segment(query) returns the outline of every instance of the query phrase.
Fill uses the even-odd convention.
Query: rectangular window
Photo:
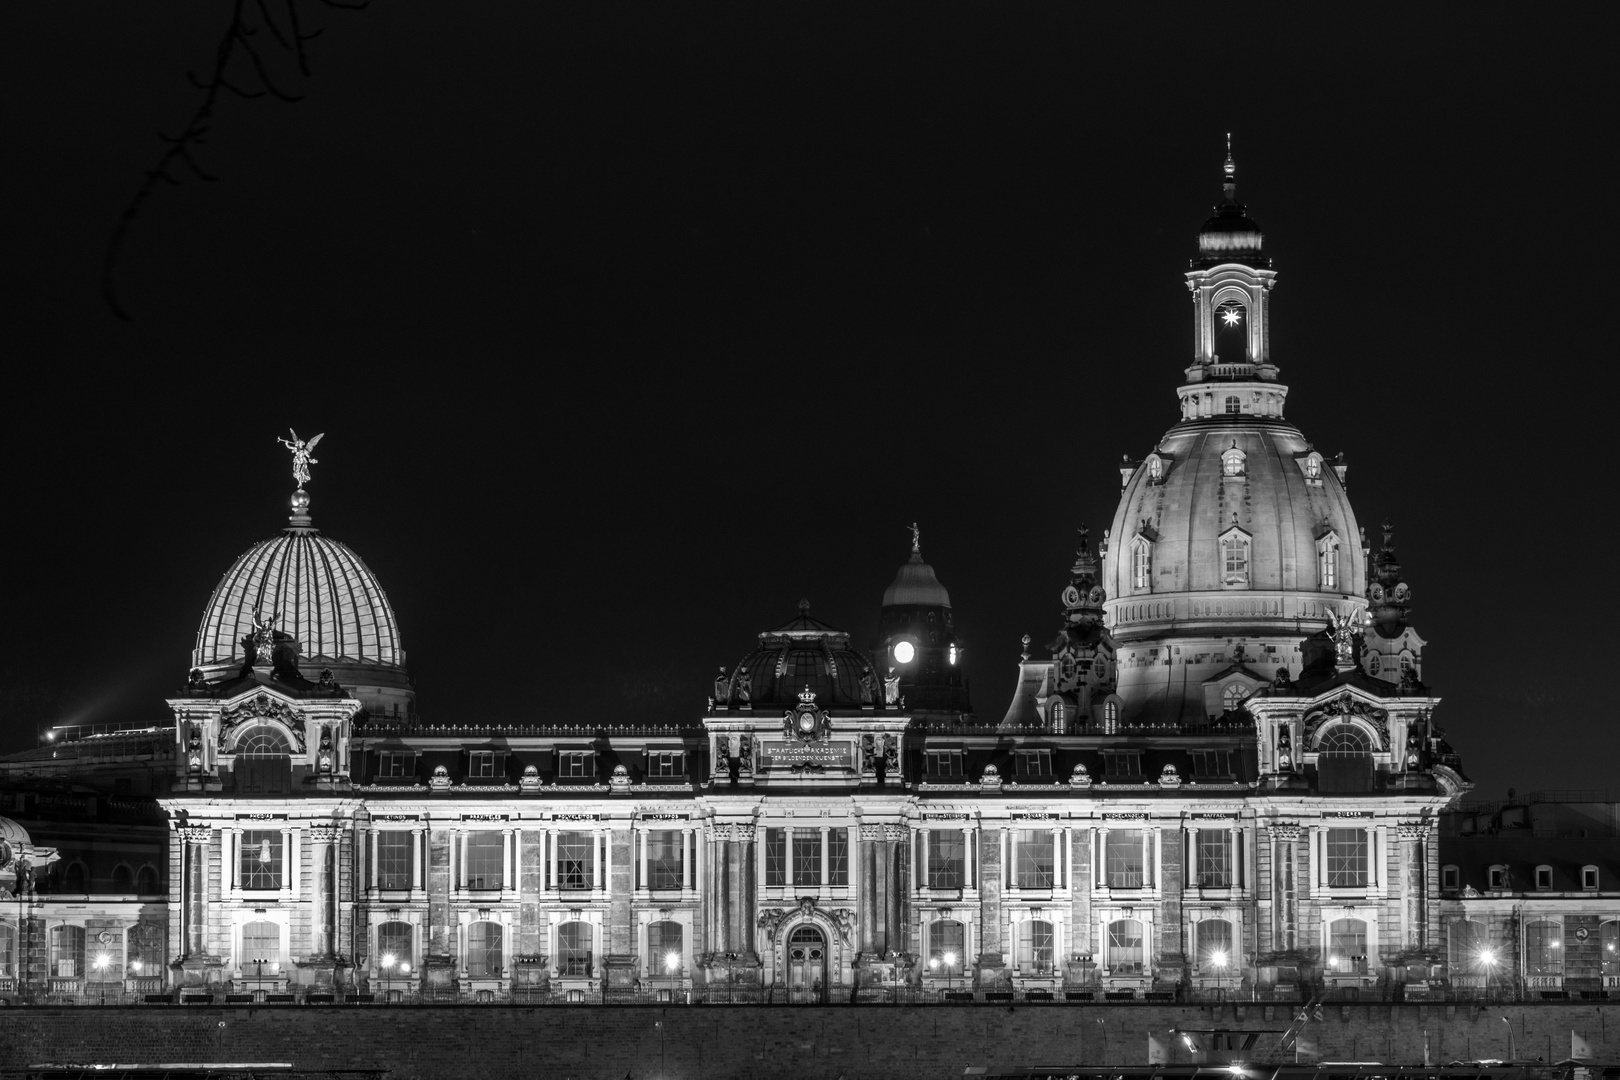
[[[932,889],[958,889],[963,887],[965,846],[963,833],[958,830],[931,830],[927,834],[928,887]]]
[[[467,972],[470,977],[494,978],[501,976],[503,968],[502,934],[503,928],[500,924],[488,921],[480,921],[469,924],[467,932]]]
[[[1525,931],[1527,966],[1527,974],[1531,976],[1563,976],[1562,922],[1541,921],[1528,924]]]
[[[1130,778],[1142,776],[1140,760],[1141,756],[1140,751],[1104,751],[1102,755],[1104,760],[1104,772],[1107,777]]]
[[[1365,888],[1368,883],[1369,857],[1367,832],[1362,829],[1331,828],[1326,830],[1326,883],[1329,888]]]
[[[1053,970],[1054,946],[1054,932],[1052,923],[1037,920],[1024,923],[1019,926],[1016,960],[1018,967],[1026,973],[1047,974]]]
[[[576,921],[562,924],[558,930],[559,953],[556,965],[557,973],[565,976],[586,977],[592,975],[593,959],[593,930],[590,924]]]
[[[1190,751],[1193,776],[1199,779],[1231,779],[1234,775],[1232,767],[1232,752],[1224,750]],[[1239,693],[1239,700],[1246,695]]]
[[[563,890],[575,891],[592,889],[593,883],[595,852],[595,838],[593,834],[582,832],[562,832],[557,834],[557,859],[558,887]]]
[[[657,921],[649,924],[647,929],[648,951],[646,971],[654,975],[673,978],[681,974],[683,958],[683,926],[673,921]]]
[[[1335,972],[1365,974],[1368,970],[1367,923],[1358,919],[1340,919],[1329,923],[1329,970]]]
[[[848,864],[848,830],[843,828],[834,828],[828,833],[829,849],[829,880],[827,884],[834,886],[845,886],[849,885]]]
[[[1036,749],[1015,751],[1015,770],[1017,776],[1042,777],[1050,777],[1052,773],[1052,752],[1048,749]]]
[[[281,932],[279,925],[273,922],[261,920],[247,923],[242,928],[242,956],[239,966],[245,968],[253,964],[256,975],[261,965],[270,965],[280,962]]]
[[[126,939],[127,956],[126,961],[130,971],[153,976],[160,975],[164,964],[166,948],[166,927],[160,923],[142,921],[129,929]]]
[[[647,859],[648,887],[654,890],[680,890],[683,884],[683,862],[684,846],[682,833],[674,830],[647,831],[644,841],[647,846]]]
[[[1132,556],[1133,578],[1133,588],[1141,589],[1148,587],[1150,572],[1150,552],[1148,546],[1144,543],[1138,543],[1133,549]]]
[[[1504,890],[1507,886],[1507,872],[1505,867],[1499,866],[1491,866],[1488,872],[1488,887],[1492,890]]]
[[[684,754],[678,751],[649,752],[647,759],[649,777],[668,778],[681,777],[685,775]]]
[[[1230,888],[1233,883],[1232,869],[1234,864],[1233,835],[1229,831],[1204,829],[1198,832],[1196,847],[1196,881],[1200,887],[1213,888]]]
[[[1488,965],[1483,963],[1487,944],[1485,925],[1479,922],[1465,920],[1451,923],[1448,932],[1449,960],[1453,972],[1473,976],[1489,974]]]
[[[1537,890],[1544,891],[1552,890],[1553,885],[1553,878],[1551,866],[1538,866],[1535,871],[1535,886]]]
[[[1015,830],[1012,836],[1015,854],[1014,881],[1018,888],[1037,889],[1050,889],[1055,887],[1054,844],[1051,832],[1039,830]]]
[[[1145,832],[1141,830],[1112,830],[1106,836],[1105,871],[1107,886],[1114,889],[1139,889],[1145,886],[1145,863],[1144,842]]]
[[[413,957],[412,946],[413,929],[410,924],[398,921],[390,921],[378,925],[376,929],[377,952],[376,957],[380,966],[385,973],[406,972],[408,968],[401,968],[401,964],[410,965]]]
[[[379,753],[378,778],[394,779],[407,778],[413,776],[415,754],[408,752],[383,751]]]
[[[589,751],[563,751],[558,754],[558,778],[583,779],[594,777],[595,754]]]
[[[469,752],[468,771],[468,778],[486,779],[496,777],[496,756],[494,752],[482,751]]]
[[[244,831],[241,835],[239,867],[240,889],[252,891],[280,890],[282,884],[283,834],[279,831]]]
[[[928,776],[943,778],[963,776],[962,754],[960,751],[936,751],[926,751],[926,767]]]
[[[414,836],[409,832],[400,830],[380,831],[377,835],[377,886],[383,889],[409,889],[412,885],[412,872],[413,866],[412,853]]]
[[[1588,891],[1596,891],[1599,887],[1599,869],[1595,866],[1587,866],[1582,868],[1582,889]]]
[[[818,829],[799,828],[794,830],[792,844],[793,868],[793,884],[798,885],[817,885],[821,883],[821,837]]]
[[[0,924],[0,977],[13,978],[17,975],[16,931],[14,927],[4,924]]]
[[[497,890],[502,888],[505,838],[502,833],[487,830],[467,833],[464,849],[466,888],[474,890]]]
[[[1140,974],[1144,972],[1145,955],[1143,922],[1133,919],[1122,919],[1108,924],[1108,941],[1107,964],[1114,974]]]
[[[785,830],[778,828],[768,828],[766,832],[765,844],[766,874],[766,886],[785,886],[787,882],[787,855]]]
[[[1449,865],[1442,868],[1441,877],[1441,887],[1445,890],[1455,890],[1459,888],[1459,868]]]

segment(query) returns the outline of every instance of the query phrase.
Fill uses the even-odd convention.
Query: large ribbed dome
[[[808,688],[821,708],[856,707],[873,702],[881,690],[868,660],[850,645],[848,634],[808,615],[808,601],[801,602],[799,615],[788,623],[759,634],[759,647],[742,659],[731,674],[726,694],[717,695],[722,702],[747,700],[754,705],[792,705],[799,701],[799,694]],[[745,700],[740,693],[745,680],[748,695]]]
[[[307,513],[308,496],[301,492],[294,495],[289,527],[276,536],[257,543],[235,561],[212,593],[199,628],[192,664],[211,677],[237,672],[243,661],[242,640],[252,635],[255,618],[275,618],[274,628],[297,642],[299,662],[308,678],[323,668],[331,668],[340,685],[359,695],[375,713],[409,704],[405,657],[394,612],[375,576],[353,550],[315,530]]]
[[[901,566],[895,578],[883,593],[882,604],[884,608],[911,605],[950,608],[951,604],[948,593],[938,580],[932,566],[924,562],[919,550],[914,548],[910,559]]]

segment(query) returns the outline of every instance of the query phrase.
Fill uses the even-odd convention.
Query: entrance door
[[[826,940],[815,926],[802,925],[793,931],[787,945],[789,1002],[794,1003],[819,1003],[824,1000],[826,981]]]

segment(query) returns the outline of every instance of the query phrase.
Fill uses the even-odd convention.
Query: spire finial
[[[920,530],[917,523],[913,522],[909,527],[912,534],[912,549],[914,554],[920,554]]]
[[[1235,178],[1235,162],[1232,155],[1232,147],[1231,134],[1229,131],[1226,138],[1227,146],[1227,153],[1225,162],[1223,168],[1224,173],[1229,180]]]
[[[306,441],[298,437],[295,430],[289,428],[291,439],[279,438],[277,439],[293,453],[293,477],[300,490],[310,480],[309,465],[319,463],[311,456],[315,447],[324,436],[323,432]]]

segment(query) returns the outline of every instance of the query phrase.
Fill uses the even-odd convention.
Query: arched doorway
[[[805,923],[794,929],[787,943],[788,991],[790,1003],[820,1003],[825,1000],[827,977],[827,941],[822,932],[814,926]]]

